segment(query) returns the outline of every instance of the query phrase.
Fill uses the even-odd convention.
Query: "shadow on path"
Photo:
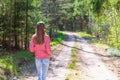
[[[108,56],[104,55],[103,55],[99,53],[92,52],[86,51],[82,49],[76,47],[72,47],[63,43],[59,43],[62,45],[72,48],[82,51],[88,53],[95,54],[99,56],[106,57],[115,57],[111,55],[106,55]]]

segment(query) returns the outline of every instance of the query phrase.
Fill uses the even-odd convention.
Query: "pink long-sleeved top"
[[[35,54],[35,58],[49,58],[50,56],[51,51],[50,44],[50,40],[49,36],[45,34],[44,37],[44,43],[43,44],[39,44],[35,43],[35,35],[37,34],[34,34],[31,39],[29,47],[30,52],[34,52]]]

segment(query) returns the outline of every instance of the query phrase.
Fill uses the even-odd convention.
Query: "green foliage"
[[[24,46],[29,43],[28,33],[29,35],[33,34],[35,30],[34,26],[36,26],[36,23],[41,20],[44,20],[42,21],[46,22],[48,21],[41,10],[40,11],[41,2],[40,0],[11,0],[13,1],[9,0],[4,0],[0,1],[0,28],[1,32],[0,33],[0,37],[1,41],[0,44],[1,45],[3,46],[1,47],[11,46],[12,45],[12,47],[22,48],[23,50],[23,46]],[[11,37],[12,42],[15,42],[12,44],[11,42],[11,45],[10,44],[4,45],[4,43],[1,43],[1,42],[10,42],[8,41]],[[21,43],[26,43],[24,44],[20,45],[22,44]],[[28,3],[26,2],[28,1]],[[11,6],[10,4],[11,2]],[[20,44],[19,42],[20,41]]]
[[[17,52],[16,54],[12,55],[13,59],[13,60],[16,62],[14,63],[19,65],[19,63],[24,64],[24,62],[30,61],[34,59],[33,55],[34,54],[29,52],[29,51],[20,50],[22,51]]]
[[[86,2],[86,4],[92,6],[87,9],[91,11],[87,13],[90,15],[86,16],[90,18],[88,19],[92,22],[89,22],[89,32],[96,37],[103,43],[105,43],[113,47],[118,48],[120,49],[120,44],[119,46],[120,40],[120,36],[119,38],[120,30],[120,26],[119,28],[120,22],[120,18],[117,16],[120,16],[119,9],[119,2],[120,4],[119,0],[93,0],[89,2]],[[86,6],[86,9],[84,5],[83,11],[85,10],[86,12],[87,8]]]
[[[0,68],[2,68],[3,69],[5,74],[4,75],[4,76],[11,75],[17,75],[19,72],[19,67],[25,63],[30,61],[34,59],[34,58],[33,54],[28,51],[20,50],[22,51],[20,51],[15,54],[2,56],[0,59],[0,64],[1,62]]]
[[[83,9],[79,7],[82,7],[83,3],[82,5],[79,0],[75,0],[74,3],[74,11],[73,16],[80,15],[82,11],[80,10]],[[83,2],[83,1],[82,0],[82,2]]]
[[[73,16],[78,16],[79,15],[83,17],[85,16],[83,15],[88,15],[89,8],[93,7],[90,5],[90,1],[88,0],[76,0],[74,1],[74,5],[73,10],[74,8]],[[89,5],[84,5],[87,4]]]
[[[1,68],[3,68],[3,69],[8,71],[10,74],[8,75],[13,74],[13,61],[11,56],[3,56],[3,58],[2,56],[0,60],[1,64]]]
[[[94,43],[99,43],[99,39],[98,41],[97,38],[91,35],[85,31],[81,31],[83,32],[78,32],[78,34],[79,34],[85,39],[89,40]]]
[[[108,1],[106,0],[93,0],[93,4],[94,2],[93,7],[93,11],[98,14],[100,14],[102,9],[102,5],[103,5],[105,1]]]
[[[59,31],[60,32],[56,33],[56,36],[55,34],[54,38],[51,39],[51,43],[49,44],[54,45],[55,45],[62,41],[64,38],[65,34]]]

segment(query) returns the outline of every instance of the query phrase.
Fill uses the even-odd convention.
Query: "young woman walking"
[[[45,33],[45,26],[44,22],[41,21],[37,23],[36,26],[36,30],[35,34],[33,34],[31,39],[29,47],[31,53],[32,51],[35,55],[35,62],[38,76],[38,80],[46,80],[46,77],[49,65],[49,60],[51,51],[50,44],[50,40],[49,36]]]

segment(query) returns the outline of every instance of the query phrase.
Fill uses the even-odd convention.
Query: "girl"
[[[41,21],[37,23],[36,28],[36,33],[32,35],[32,37],[30,43],[30,47],[29,45],[30,52],[34,52],[35,54],[35,62],[38,76],[38,80],[46,80],[46,77],[49,65],[49,60],[51,51],[50,46],[50,39],[48,35],[46,34],[45,33],[45,26],[44,22]]]

